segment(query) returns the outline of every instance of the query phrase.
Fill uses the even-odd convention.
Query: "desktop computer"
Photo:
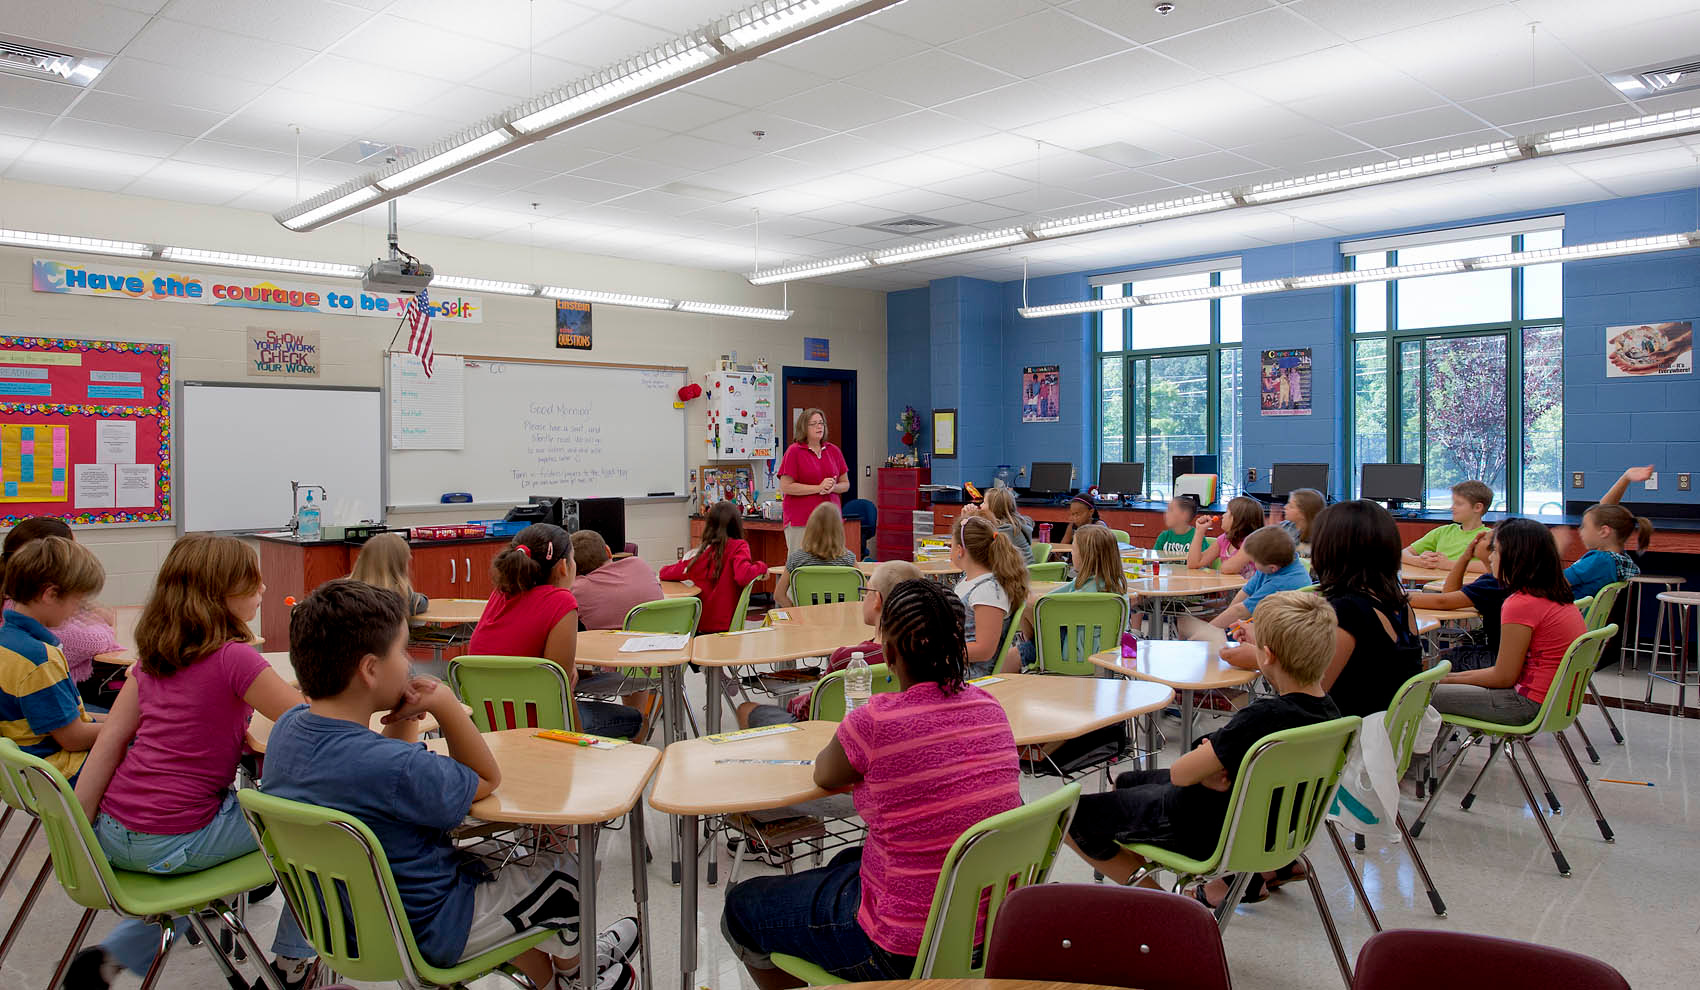
[[[1293,490],[1306,488],[1313,489],[1323,494],[1325,500],[1328,494],[1329,465],[1325,463],[1303,462],[1278,462],[1273,464],[1270,477],[1272,500],[1285,501]]]
[[[1144,480],[1144,464],[1140,462],[1101,462],[1097,485],[1101,497],[1118,495],[1125,499],[1143,498],[1145,493]]]
[[[1361,469],[1359,497],[1363,499],[1386,502],[1391,510],[1395,510],[1398,503],[1415,503],[1420,507],[1424,500],[1424,464],[1393,463],[1389,464],[1362,464]]]

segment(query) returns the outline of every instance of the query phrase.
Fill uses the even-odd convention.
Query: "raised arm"
[[[1626,493],[1629,485],[1633,482],[1644,483],[1650,479],[1655,470],[1655,465],[1632,467],[1624,471],[1614,484],[1601,498],[1600,502],[1607,505],[1618,504]]]

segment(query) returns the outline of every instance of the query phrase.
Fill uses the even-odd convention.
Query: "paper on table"
[[[116,507],[152,507],[155,500],[154,469],[152,464],[121,464],[114,465],[116,473]]]
[[[97,463],[133,465],[136,460],[136,420],[96,420],[96,437]],[[148,503],[152,504],[151,496]]]
[[[635,653],[653,651],[667,651],[681,649],[689,643],[689,636],[675,634],[673,635],[658,635],[630,638],[620,646],[619,653]]]
[[[93,464],[78,464],[74,466],[74,501],[77,508],[114,508],[114,465],[98,463]]]

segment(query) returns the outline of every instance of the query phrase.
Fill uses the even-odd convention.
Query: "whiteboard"
[[[533,495],[634,498],[657,494],[687,495],[686,410],[673,408],[677,390],[688,382],[687,369],[465,356],[464,369],[465,446],[458,450],[389,450],[388,505],[399,508],[438,504],[443,493],[465,491],[480,503],[525,502]],[[395,381],[395,368],[410,355],[391,355],[384,381]]]
[[[373,388],[189,381],[179,387],[180,520],[185,531],[278,529],[292,517],[290,481],[323,486],[326,490],[321,509],[321,525],[346,525],[383,518],[383,482],[382,390]]]

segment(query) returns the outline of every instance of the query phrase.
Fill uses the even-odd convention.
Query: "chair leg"
[[[1480,783],[1504,747],[1506,742],[1500,737],[1490,744],[1490,749],[1487,757],[1483,765],[1479,770],[1464,798],[1460,801],[1460,806],[1463,810],[1467,810],[1472,806],[1475,799],[1476,791]]]
[[[160,946],[155,955],[154,960],[143,980],[140,990],[153,990],[164,968],[171,949],[176,941],[175,927],[170,919],[165,919],[158,925],[161,929]]]
[[[1525,794],[1528,805],[1548,845],[1559,873],[1562,877],[1570,877],[1571,870],[1567,860],[1559,847],[1538,801],[1518,761],[1515,743],[1507,746],[1507,758],[1517,780]]]
[[[1235,875],[1221,904],[1216,913],[1219,931],[1225,930],[1245,892],[1250,882],[1251,873],[1240,873]]]
[[[81,948],[98,911],[91,908],[84,911],[60,960],[56,967],[49,984],[50,990],[56,990],[60,988],[71,963]]]
[[[15,917],[0,940],[0,963],[5,959],[21,931],[24,922],[52,871],[52,860],[50,856],[45,860],[19,906]]]
[[[1568,742],[1560,733],[1558,739],[1561,749],[1570,765],[1578,784],[1595,815],[1597,826],[1604,840],[1608,842],[1614,842],[1614,835],[1588,784],[1577,757]]]
[[[1552,810],[1552,814],[1556,816],[1562,814],[1562,808],[1551,785],[1530,746],[1527,738],[1521,739],[1522,751],[1534,772],[1544,791],[1548,804]]]
[[[223,949],[204,919],[197,912],[191,912],[186,917],[192,929],[198,933],[204,943],[210,950],[217,966],[232,990],[248,990],[249,986]],[[275,973],[271,982],[264,984],[269,990],[281,990],[280,986],[275,986]],[[262,967],[269,970],[269,966]]]
[[[233,911],[228,905],[219,905],[218,916],[230,934],[234,936],[238,948],[246,951],[247,956],[254,960],[259,971],[262,985],[267,990],[285,990],[276,971],[267,961],[246,925],[240,909]],[[287,912],[292,910],[286,902],[283,910]],[[590,864],[587,868],[594,869],[594,864]]]
[[[1395,820],[1403,838],[1405,845],[1424,884],[1434,912],[1438,917],[1445,917],[1447,913],[1445,904],[1438,891],[1414,842],[1414,838],[1407,826],[1402,814],[1396,811]]]
[[[4,889],[8,884],[21,863],[33,839],[40,828],[40,821],[32,817],[18,846],[3,871],[0,871],[0,890]]]
[[[1428,797],[1416,820],[1409,831],[1413,839],[1420,835],[1425,824],[1427,815],[1453,773],[1460,764],[1465,753],[1480,741],[1481,736],[1471,736],[1469,740],[1462,746],[1442,772],[1440,777],[1429,790]],[[1448,731],[1443,727],[1442,731]]]
[[[1573,723],[1573,727],[1578,735],[1591,762],[1596,765],[1600,763],[1600,758],[1582,724],[1579,720]]]
[[[1616,745],[1625,745],[1625,739],[1602,696],[1593,686],[1592,678],[1590,677],[1588,690],[1605,721]],[[1593,762],[1598,762],[1596,757]]]
[[[1305,864],[1307,884],[1329,940],[1337,964],[1346,987],[1351,988],[1353,979],[1353,973],[1332,914],[1327,904],[1320,884],[1308,856],[1301,855],[1300,860]]]
[[[1374,931],[1378,932],[1382,931],[1382,927],[1364,888],[1360,875],[1353,864],[1335,822],[1329,818],[1325,823],[1328,834],[1355,892]]]

